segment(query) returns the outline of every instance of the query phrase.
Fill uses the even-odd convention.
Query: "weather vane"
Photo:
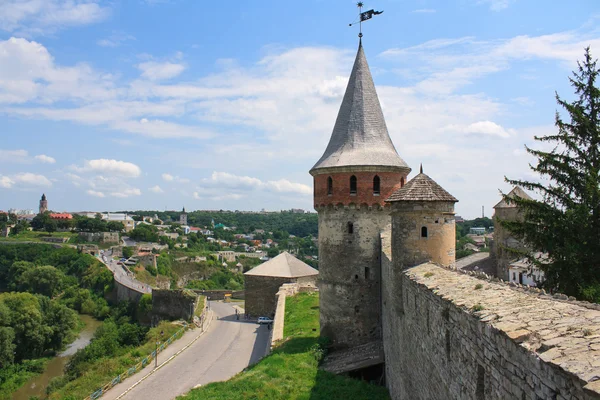
[[[382,11],[376,11],[373,9],[363,12],[362,13],[362,8],[365,4],[363,2],[359,2],[358,1],[357,6],[359,9],[359,16],[358,20],[353,22],[348,25],[350,26],[354,26],[357,22],[359,25],[359,38],[362,38],[363,34],[362,33],[362,22],[371,19],[374,15],[378,15],[384,12]]]

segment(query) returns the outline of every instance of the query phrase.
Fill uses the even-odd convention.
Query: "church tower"
[[[185,210],[185,207],[183,207],[182,212],[180,215],[180,221],[179,221],[181,225],[187,225],[187,214]]]
[[[46,198],[45,194],[43,194],[39,202],[39,213],[41,214],[45,213],[48,209],[48,202]]]
[[[331,339],[333,348],[342,349],[381,340],[381,285],[380,234],[391,222],[389,206],[384,203],[390,195],[402,186],[411,170],[399,156],[390,138],[361,42],[329,143],[323,155],[310,171],[314,179],[314,206],[319,215],[319,264],[320,316],[321,334]]]

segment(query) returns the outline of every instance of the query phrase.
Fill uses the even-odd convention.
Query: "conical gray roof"
[[[409,167],[399,156],[389,136],[383,114],[361,42],[359,46],[353,68],[329,143],[322,157],[313,167],[310,171],[312,175],[320,169],[351,166],[370,166],[389,167],[394,170],[410,171]]]
[[[507,197],[511,198],[518,197],[529,200],[533,200],[532,199],[520,186],[515,186],[507,195]],[[513,202],[509,203],[503,198],[500,202],[496,204],[493,208],[514,208],[518,206]]]
[[[289,278],[309,276],[318,274],[318,270],[311,267],[293,256],[287,252],[283,252],[272,259],[248,271],[244,275],[279,277],[285,277]]]
[[[408,182],[401,188],[397,190],[386,200],[387,202],[408,201],[433,201],[458,202],[458,200],[427,175],[422,172]]]

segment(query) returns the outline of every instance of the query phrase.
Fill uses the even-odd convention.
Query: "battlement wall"
[[[403,271],[395,269],[392,261],[389,235],[382,236],[383,332],[387,382],[392,398],[493,399],[600,399],[600,311],[597,307],[555,298],[540,291],[530,291],[446,269],[430,264],[423,264]]]

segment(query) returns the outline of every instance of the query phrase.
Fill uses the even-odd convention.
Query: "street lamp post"
[[[155,368],[157,368],[158,364],[157,365],[158,355],[158,346],[159,342],[158,337],[155,341]],[[161,338],[164,333],[164,331],[161,330],[160,335]]]

